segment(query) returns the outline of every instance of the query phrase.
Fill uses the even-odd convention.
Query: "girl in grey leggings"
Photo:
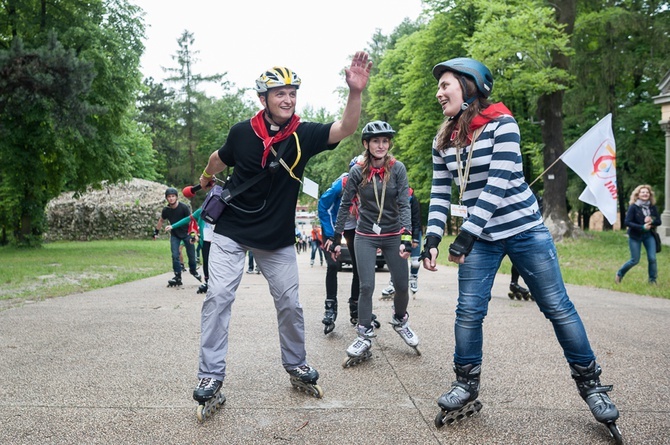
[[[325,248],[331,251],[335,258],[339,254],[341,237],[353,197],[358,194],[359,207],[355,241],[355,252],[360,285],[357,337],[347,350],[348,359],[344,362],[345,367],[354,365],[371,357],[371,339],[375,336],[372,321],[372,298],[375,280],[376,252],[378,248],[382,250],[396,287],[391,324],[404,341],[418,352],[418,336],[409,328],[407,308],[408,302],[408,277],[407,260],[411,251],[411,221],[409,199],[409,188],[405,166],[390,155],[391,141],[395,132],[388,123],[381,121],[372,121],[365,126],[362,133],[362,141],[365,149],[363,160],[352,166],[342,198],[334,230],[335,236],[326,242]]]

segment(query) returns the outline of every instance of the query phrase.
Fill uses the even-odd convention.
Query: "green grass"
[[[570,284],[581,285],[670,299],[670,246],[664,246],[661,252],[657,254],[658,276],[657,285],[648,284],[646,252],[642,247],[641,261],[627,273],[622,283],[617,285],[614,280],[617,271],[630,257],[630,252],[628,246],[628,239],[623,230],[614,232],[588,232],[586,238],[565,240],[556,244],[564,282]],[[446,237],[441,241],[439,263],[446,264],[446,259],[448,246],[455,237]],[[510,274],[511,263],[506,256],[500,269],[501,273]],[[448,265],[456,267],[454,263]]]
[[[170,249],[168,240],[122,240],[79,242],[57,242],[45,244],[42,248],[30,249],[7,247],[0,248],[0,300],[15,299],[25,299],[38,300],[101,288],[161,274],[171,270]]]
[[[38,249],[19,249],[11,247],[0,247],[0,300],[38,300],[91,290],[162,274],[171,270],[169,241],[157,240],[127,240],[49,243]],[[670,246],[664,246],[663,251],[657,255],[659,272],[658,285],[654,286],[647,284],[647,265],[644,250],[639,264],[630,271],[620,285],[613,283],[616,270],[629,258],[628,241],[623,231],[613,232],[591,232],[588,237],[577,240],[567,240],[557,244],[563,276],[566,283],[608,289],[642,295],[670,298]],[[437,262],[447,264],[446,258],[447,246],[455,237],[445,237],[440,249],[442,254]],[[511,264],[506,257],[501,268],[501,273],[509,274]],[[450,267],[457,267],[451,262]]]

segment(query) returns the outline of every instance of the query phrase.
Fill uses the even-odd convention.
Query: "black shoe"
[[[222,385],[222,381],[211,378],[202,378],[196,387],[193,392],[193,399],[199,402],[204,402],[212,398],[220,389]]]

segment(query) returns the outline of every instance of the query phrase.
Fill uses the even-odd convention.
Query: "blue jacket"
[[[320,196],[318,203],[318,215],[321,225],[324,240],[334,236],[334,228],[343,193],[343,181],[345,177],[348,177],[348,173],[345,172],[337,178],[325,192]]]

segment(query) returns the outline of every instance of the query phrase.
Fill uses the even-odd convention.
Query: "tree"
[[[44,221],[44,209],[48,201],[61,192],[75,159],[70,154],[70,146],[91,135],[95,130],[86,120],[100,109],[84,99],[90,91],[94,75],[92,64],[79,60],[72,50],[65,50],[56,38],[55,33],[50,33],[48,44],[34,50],[25,50],[21,38],[15,38],[10,51],[0,51],[0,169],[0,213],[3,227],[9,228],[19,244],[38,244]]]
[[[202,84],[208,82],[220,82],[226,74],[216,74],[208,76],[194,73],[194,65],[198,61],[197,57],[198,51],[193,50],[195,39],[191,32],[184,30],[178,41],[179,48],[173,59],[177,61],[178,68],[162,68],[173,75],[165,79],[166,82],[178,84],[178,104],[180,117],[183,121],[182,126],[183,131],[181,140],[186,147],[186,151],[189,170],[185,173],[189,179],[195,177],[195,153],[199,137],[197,128],[200,115],[200,102],[206,98],[205,94],[197,88]]]
[[[0,204],[4,209],[4,221],[21,244],[39,244],[45,203],[63,191],[83,192],[89,186],[99,187],[103,180],[114,182],[139,174],[152,178],[152,153],[149,139],[143,138],[134,120],[135,101],[140,84],[139,60],[143,50],[144,25],[140,17],[140,9],[124,0],[98,0],[51,3],[42,0],[38,2],[11,1],[0,4],[0,51],[3,69],[16,76],[2,76],[3,87],[0,93],[0,102],[6,104],[0,115],[3,133],[10,136],[0,141],[0,150],[7,161],[0,165]],[[25,188],[21,178],[39,178]]]

